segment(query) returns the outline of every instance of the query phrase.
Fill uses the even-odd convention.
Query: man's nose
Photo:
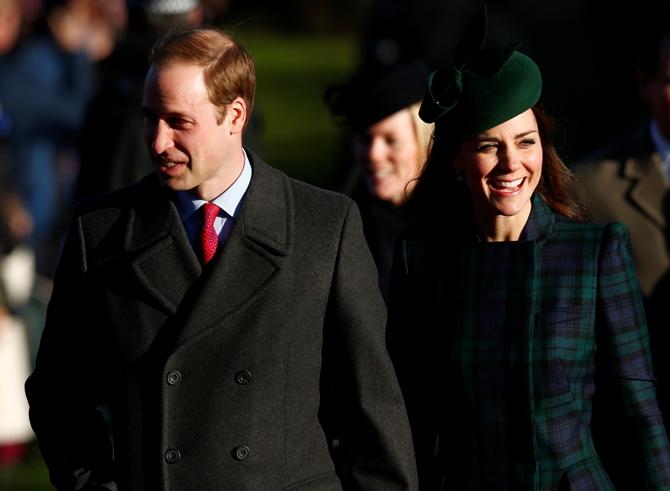
[[[159,120],[155,125],[152,132],[150,146],[151,150],[154,155],[160,155],[173,146],[173,138],[172,131],[164,121]]]

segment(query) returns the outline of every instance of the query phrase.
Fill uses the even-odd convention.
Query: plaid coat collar
[[[521,234],[519,241],[528,242],[534,242],[542,244],[550,237],[553,231],[556,219],[556,215],[541,197],[536,192],[531,199],[532,208],[527,222]],[[470,245],[480,242],[482,242],[472,220],[465,226],[470,228],[472,234],[464,238],[464,243]]]
[[[444,240],[435,241],[430,239],[426,240],[426,236],[420,233],[416,236],[410,231],[402,242],[400,249],[400,261],[405,275],[424,271],[426,261],[435,261],[439,264],[452,264],[450,254],[443,254]],[[532,198],[532,208],[528,220],[520,236],[520,242],[533,243],[541,248],[553,234],[556,218],[554,213],[539,195],[534,194]],[[451,245],[458,249],[463,248],[468,249],[481,243],[475,225],[471,222],[462,225],[471,231],[456,237],[450,237]],[[427,248],[432,249],[428,244],[432,242],[438,244],[438,250],[432,250],[428,252]],[[427,260],[427,254],[432,258]]]
[[[543,243],[551,236],[556,220],[556,216],[543,199],[538,194],[534,194],[532,200],[532,209],[528,220],[521,234],[520,241],[529,241]]]

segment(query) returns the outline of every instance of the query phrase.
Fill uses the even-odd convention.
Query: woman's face
[[[489,219],[495,219],[501,216],[512,217],[524,212],[528,213],[531,207],[530,200],[539,182],[542,170],[543,152],[535,116],[530,108],[523,113],[466,141],[462,145],[454,163],[457,172],[462,172],[467,186],[470,191],[474,211],[477,216]]]
[[[366,183],[371,194],[380,199],[398,205],[404,203],[411,186],[407,184],[419,175],[419,148],[411,114],[408,109],[404,109],[381,120],[355,136],[354,143],[354,154],[357,162],[362,166],[365,173]]]

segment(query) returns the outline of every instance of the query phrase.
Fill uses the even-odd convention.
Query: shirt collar
[[[236,217],[238,213],[239,205],[250,183],[252,174],[252,168],[246,152],[243,149],[244,161],[243,169],[240,175],[231,186],[211,202],[215,204],[226,213],[227,217]],[[196,197],[188,191],[176,191],[176,203],[182,222],[186,222],[206,201]]]
[[[661,158],[662,162],[666,162],[670,156],[670,141],[665,138],[661,133],[654,119],[650,121],[650,132],[653,144],[655,148],[659,154]]]

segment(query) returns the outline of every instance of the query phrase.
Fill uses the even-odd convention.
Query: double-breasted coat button
[[[233,457],[237,460],[242,461],[247,459],[248,458],[250,454],[250,450],[248,446],[244,445],[236,447],[233,451]]]
[[[167,463],[172,464],[179,462],[181,458],[181,454],[179,450],[177,449],[171,448],[166,450],[165,455],[165,459]]]
[[[178,385],[181,381],[182,377],[181,373],[177,370],[173,370],[173,371],[168,372],[166,379],[168,384],[172,386]]]
[[[237,384],[242,385],[248,385],[251,381],[252,376],[250,371],[245,369],[240,371],[235,374],[235,380]]]

